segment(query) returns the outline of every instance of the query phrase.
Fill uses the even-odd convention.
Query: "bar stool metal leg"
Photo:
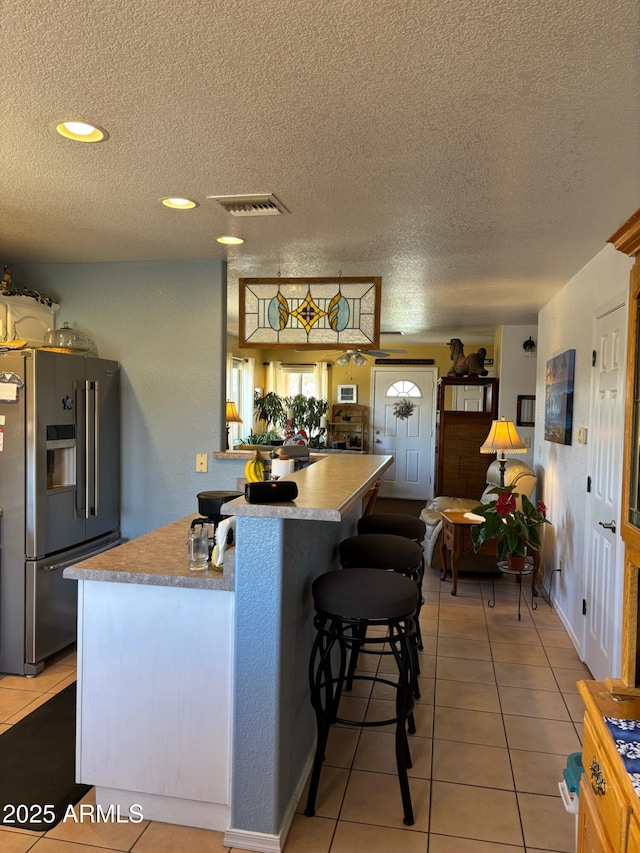
[[[407,733],[416,732],[413,710],[413,686],[415,679],[415,656],[416,616],[418,596],[415,584],[408,577],[392,572],[375,572],[365,568],[348,571],[330,572],[317,579],[313,586],[316,634],[309,663],[309,678],[312,706],[315,712],[317,725],[317,741],[305,812],[308,817],[314,815],[321,772],[331,725],[336,722],[361,727],[370,727],[395,724],[395,752],[398,777],[405,824],[412,825],[414,820],[407,769],[411,767],[411,757]],[[347,658],[354,658],[355,653],[393,655],[398,673],[371,673],[351,675],[352,679],[384,683],[395,688],[395,716],[389,719],[371,721],[349,720],[339,716],[340,697],[347,678]],[[367,638],[365,629],[369,626],[388,629]]]

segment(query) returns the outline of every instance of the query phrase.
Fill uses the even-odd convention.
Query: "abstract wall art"
[[[545,402],[545,423],[544,436],[546,440],[560,444],[571,445],[572,439],[573,400],[574,385],[575,352],[572,348],[548,361],[546,367]]]

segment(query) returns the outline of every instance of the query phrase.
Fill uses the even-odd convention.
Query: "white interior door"
[[[453,386],[453,409],[457,411],[474,412],[482,412],[484,409],[484,396],[485,388],[478,385],[462,385],[458,386]]]
[[[599,312],[595,322],[594,343],[596,363],[593,369],[589,442],[590,446],[589,461],[591,488],[588,498],[587,533],[585,571],[585,620],[583,640],[583,659],[597,680],[620,675],[621,623],[615,617],[620,613],[623,575],[623,551],[619,533],[621,501],[623,426],[624,416],[624,370],[626,346],[626,305],[622,297],[611,305]]]
[[[434,457],[435,400],[437,373],[435,368],[420,367],[410,368],[380,367],[372,369],[372,440],[370,445],[372,454],[393,455],[395,463],[386,471],[382,480],[380,492],[381,497],[426,500],[432,496],[433,485]],[[397,418],[394,413],[394,406],[403,399],[409,400],[414,406],[411,416],[405,419]]]

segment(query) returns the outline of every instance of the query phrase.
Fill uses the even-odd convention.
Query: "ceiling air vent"
[[[208,198],[214,200],[229,214],[237,217],[256,216],[281,215],[289,212],[286,208],[273,194],[265,193],[261,194],[220,196],[208,196]]]

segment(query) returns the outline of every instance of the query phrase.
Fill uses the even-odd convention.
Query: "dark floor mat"
[[[75,760],[76,686],[74,682],[0,736],[0,824],[39,831],[47,831],[63,818],[68,805],[76,803],[90,790],[90,786],[77,784],[75,780]]]

